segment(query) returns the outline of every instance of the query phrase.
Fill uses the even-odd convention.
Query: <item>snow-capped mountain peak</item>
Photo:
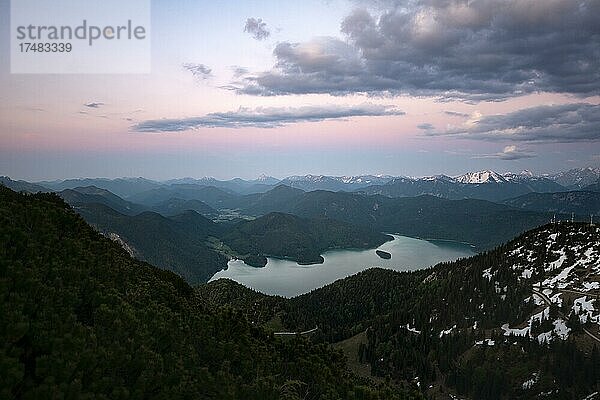
[[[441,174],[439,175],[428,176],[426,177],[420,178],[420,180],[427,181],[437,181],[452,182],[450,183],[456,182],[456,179],[446,175]]]
[[[512,182],[527,181],[535,179],[541,179],[530,171],[528,170],[524,170],[517,174],[517,173],[510,172],[502,174],[502,177],[506,179],[507,181]]]
[[[472,172],[459,176],[455,178],[456,181],[465,184],[473,184],[496,183],[503,183],[507,182],[507,179],[501,175],[493,171],[486,170],[484,171]]]
[[[259,175],[255,182],[258,182],[266,184],[274,184],[280,181],[278,179],[268,175],[264,174]]]

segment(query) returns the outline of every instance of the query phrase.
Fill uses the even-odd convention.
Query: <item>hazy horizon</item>
[[[222,181],[227,181],[237,179],[248,181],[258,180],[262,177],[269,178],[273,178],[280,181],[290,177],[299,176],[299,177],[310,176],[322,176],[338,178],[344,178],[364,176],[386,177],[397,178],[412,178],[417,179],[443,175],[451,177],[456,177],[473,172],[479,172],[489,170],[501,174],[519,174],[525,172],[529,172],[536,176],[550,176],[557,173],[579,168],[584,169],[589,168],[600,169],[600,162],[596,165],[591,164],[583,167],[564,169],[560,169],[544,173],[539,173],[527,169],[521,170],[507,170],[505,171],[486,168],[479,170],[468,170],[455,174],[440,173],[415,175],[380,173],[363,173],[347,175],[339,174],[315,173],[298,173],[281,176],[277,176],[263,173],[253,176],[232,175],[223,177],[207,175],[185,176],[175,176],[163,178],[142,175],[100,176],[72,176],[57,178],[46,179],[24,178],[7,175],[2,175],[14,180],[22,180],[34,183],[86,179],[105,179],[109,180],[122,179],[136,179],[140,178],[158,182],[163,182],[190,179],[196,180],[205,179],[214,179]]]

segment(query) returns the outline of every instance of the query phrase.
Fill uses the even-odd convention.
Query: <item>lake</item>
[[[215,280],[221,278],[228,278],[261,292],[268,294],[290,297],[305,293],[351,275],[372,267],[379,267],[391,269],[398,271],[408,271],[424,268],[445,261],[451,261],[474,254],[473,250],[470,245],[449,241],[429,241],[396,235],[392,235],[395,239],[376,248],[392,254],[391,259],[387,260],[381,258],[375,253],[376,249],[364,250],[336,250],[328,251],[323,254],[324,264],[300,265],[293,261],[269,258],[266,266],[262,268],[257,268],[249,266],[240,260],[231,260],[228,264],[228,269],[216,273],[210,280]]]

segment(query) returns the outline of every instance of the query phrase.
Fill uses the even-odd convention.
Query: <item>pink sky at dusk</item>
[[[217,5],[200,10],[189,4],[174,8],[163,2],[153,2],[153,23],[152,74],[142,75],[11,75],[6,56],[0,62],[0,166],[2,174],[41,179],[77,176],[77,171],[58,165],[50,171],[24,165],[34,157],[50,156],[39,164],[46,166],[58,151],[66,157],[103,154],[108,168],[87,168],[93,175],[104,175],[114,160],[157,155],[163,165],[149,167],[149,174],[174,177],[179,175],[202,176],[211,171],[230,169],[231,157],[257,156],[261,161],[233,175],[279,174],[283,155],[292,153],[313,160],[319,155],[330,159],[319,164],[328,169],[321,173],[342,173],[346,169],[417,175],[421,173],[467,170],[475,164],[504,170],[528,168],[546,172],[561,168],[566,162],[583,166],[595,163],[600,152],[598,137],[588,133],[577,139],[510,138],[510,129],[494,125],[493,132],[500,140],[463,124],[470,119],[490,124],[495,121],[486,117],[500,115],[505,123],[518,117],[517,112],[537,107],[582,104],[583,110],[562,110],[567,119],[589,115],[600,102],[597,88],[592,87],[584,93],[571,93],[572,88],[559,89],[556,77],[527,94],[507,95],[501,90],[512,82],[502,81],[485,83],[495,92],[488,94],[467,81],[463,99],[443,100],[432,88],[448,84],[437,77],[422,88],[392,76],[384,76],[390,87],[407,85],[405,90],[386,92],[362,70],[379,49],[361,47],[360,31],[349,25],[358,10],[366,10],[377,24],[377,14],[393,11],[372,9],[368,5],[339,0],[330,3],[317,1],[307,3],[308,12],[319,16],[310,30],[301,18],[290,13],[295,8],[279,4],[275,11],[264,3],[227,11],[225,19],[215,17],[223,12]],[[243,30],[245,19],[253,15],[262,17],[270,30],[264,40],[256,40]],[[509,145],[536,157],[510,160],[490,157],[486,160],[472,161],[480,155],[500,154]],[[8,53],[9,19],[8,0],[0,0],[2,31],[1,52]],[[176,163],[178,151],[200,159],[190,170],[171,168],[169,162]],[[148,127],[166,120],[184,124],[199,123],[196,128],[171,131]],[[293,115],[304,107],[339,110],[335,117]],[[292,115],[292,121],[272,121],[279,116],[263,115],[264,110],[284,109]],[[372,114],[371,106],[391,106],[405,115]],[[206,65],[209,76],[195,76],[181,65]],[[318,89],[338,80],[348,80],[347,86],[332,87],[333,96]],[[239,121],[267,117],[275,127],[266,127],[264,123]],[[593,132],[594,120],[584,120],[581,129]],[[414,41],[414,51],[432,51],[421,42]],[[245,67],[244,79],[234,77],[234,67]],[[395,164],[388,162],[393,152],[404,156]],[[381,38],[390,41],[386,49],[401,45],[392,37]],[[206,24],[196,27],[188,18],[201,18]],[[354,46],[364,58],[360,63],[354,59]],[[549,158],[543,152],[551,147],[558,153]],[[216,125],[204,119],[216,114],[219,119]],[[547,127],[536,127],[536,131],[547,135]],[[302,173],[296,165],[283,169]],[[381,20],[374,28],[384,30]],[[238,129],[226,125],[243,123]],[[444,135],[459,130],[461,135]],[[334,152],[352,154],[349,158]],[[361,160],[360,152],[369,153]],[[257,89],[267,94],[255,95]]]

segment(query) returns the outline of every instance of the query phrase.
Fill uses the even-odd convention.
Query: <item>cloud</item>
[[[375,116],[404,115],[404,113],[393,106],[366,103],[361,105],[351,106],[309,106],[293,108],[258,107],[254,109],[246,108],[240,108],[236,111],[215,113],[211,113],[204,116],[175,119],[164,119],[143,121],[131,128],[134,132],[176,132],[204,128],[241,128],[245,127],[272,128],[295,123],[324,121],[325,120],[336,120],[362,116]]]
[[[341,30],[346,40],[330,37],[300,43],[282,42],[273,49],[276,62],[271,70],[253,74],[234,86],[238,92],[257,95],[328,93],[341,95],[357,93],[426,95],[451,100],[477,101],[486,100],[501,100],[516,96],[543,91],[588,96],[600,94],[600,26],[597,22],[600,4],[597,0],[552,0],[541,2],[526,0],[481,0],[475,1],[445,0],[399,0],[392,2],[376,2],[381,11],[376,15],[362,8],[356,9],[342,21]]]
[[[212,75],[212,69],[207,66],[203,64],[191,63],[185,63],[181,65],[184,69],[192,73],[193,76],[201,80],[209,79]]]
[[[489,115],[474,114],[462,125],[450,128],[442,132],[427,132],[426,135],[433,136],[452,136],[466,139],[496,141],[549,142],[563,143],[582,142],[591,142],[600,140],[600,105],[585,103],[573,103],[571,104],[549,105],[538,106],[524,109],[505,114]]]
[[[450,116],[466,118],[469,117],[469,114],[465,113],[458,112],[452,111],[444,111],[445,114]]]
[[[435,129],[435,128],[432,124],[428,123],[423,123],[416,126],[418,127],[416,128],[427,131],[431,131]]]
[[[249,70],[247,68],[239,66],[232,66],[231,68],[233,75],[234,78],[239,78],[244,76],[248,74],[249,72]]]
[[[489,154],[479,155],[472,158],[487,159],[498,159],[510,161],[530,158],[534,158],[538,155],[534,152],[526,149],[522,149],[514,145],[507,145],[501,152],[493,154]]]
[[[89,102],[82,104],[86,107],[91,108],[99,108],[105,104],[101,102]]]
[[[267,24],[260,18],[256,19],[257,18],[248,18],[245,23],[244,32],[250,33],[252,37],[257,40],[264,40],[270,36],[270,32],[267,28]]]

